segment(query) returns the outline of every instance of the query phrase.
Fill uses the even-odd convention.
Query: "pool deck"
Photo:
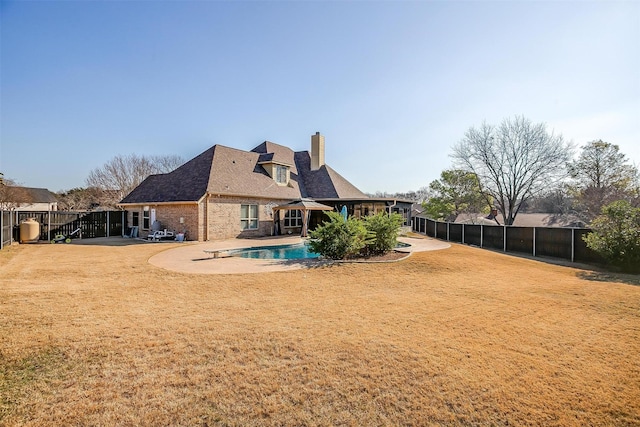
[[[291,260],[275,260],[249,259],[238,257],[214,257],[214,251],[220,251],[221,255],[226,250],[261,246],[284,245],[301,243],[305,240],[298,236],[282,236],[256,239],[232,239],[197,243],[185,242],[183,246],[166,250],[155,255],[149,259],[149,263],[157,267],[176,272],[196,274],[229,274],[260,273],[292,270],[314,267],[331,262],[315,259]],[[402,237],[397,240],[410,244],[412,246],[401,250],[409,252],[417,252],[439,250],[449,248],[451,244],[430,238],[416,238]]]

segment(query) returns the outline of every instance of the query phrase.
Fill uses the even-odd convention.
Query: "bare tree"
[[[102,166],[91,171],[86,181],[87,186],[96,188],[102,190],[103,194],[101,203],[107,205],[114,205],[121,200],[150,175],[169,172],[181,165],[184,161],[178,156],[173,155],[169,156],[153,156],[149,157],[132,154],[127,156],[117,155]]]
[[[571,147],[564,143],[562,136],[548,133],[544,123],[535,124],[523,117],[516,116],[514,119],[506,118],[498,127],[483,123],[479,128],[471,127],[460,142],[453,147],[452,158],[461,169],[469,170],[477,175],[482,193],[489,204],[494,202],[506,225],[512,225],[523,203],[531,197],[546,188],[554,186],[557,182],[566,176],[566,163],[569,156]]]
[[[76,188],[66,191],[57,193],[56,195],[58,199],[58,210],[71,211],[84,211],[91,210],[102,204],[101,202],[104,198],[104,191],[93,187],[87,188]]]
[[[4,178],[0,172],[0,210],[12,210],[19,206],[23,203],[27,203],[31,202],[31,197],[27,189],[18,185],[12,180],[8,178]]]
[[[624,154],[619,151],[619,146],[600,140],[590,142],[583,146],[577,159],[569,163],[568,167],[572,180],[570,191],[575,199],[575,209],[584,221],[589,222],[601,213],[602,207],[618,200],[626,200],[632,203],[638,198],[638,179],[639,173],[638,168],[630,164]]]

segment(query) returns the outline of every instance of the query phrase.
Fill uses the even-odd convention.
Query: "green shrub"
[[[365,227],[363,222],[351,217],[345,221],[340,213],[334,212],[326,212],[329,218],[314,230],[309,233],[310,238],[309,243],[310,250],[325,257],[333,259],[343,259],[354,256],[360,253],[365,246],[369,243],[372,237]]]
[[[599,253],[610,262],[628,272],[640,272],[640,208],[635,208],[627,201],[621,200],[602,207],[602,214],[591,223],[592,232],[583,237],[588,247]]]
[[[379,212],[378,214],[364,218],[364,224],[367,230],[375,236],[371,242],[366,246],[365,250],[371,254],[381,254],[393,250],[397,244],[397,239],[400,232],[400,228],[403,223],[403,217],[397,213],[388,214],[384,212]]]

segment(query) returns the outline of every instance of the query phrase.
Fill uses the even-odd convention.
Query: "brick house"
[[[334,207],[338,209],[346,205],[350,214],[358,216],[372,214],[388,208],[395,211],[399,209],[397,201],[382,199],[371,199],[326,164],[324,160],[324,137],[317,133],[311,137],[311,152],[306,151],[296,152],[287,147],[266,141],[249,151],[241,150],[220,145],[215,145],[170,173],[151,175],[122,200],[119,205],[127,211],[129,225],[139,227],[141,237],[148,234],[157,220],[161,224],[160,228],[177,232],[185,232],[188,240],[204,241],[240,237],[256,237],[272,235],[278,229],[285,234],[300,233],[303,224],[301,211],[293,209],[282,212],[278,219],[280,227],[274,227],[274,208],[297,200],[308,199]],[[311,228],[322,220],[322,212],[312,212],[309,222]]]

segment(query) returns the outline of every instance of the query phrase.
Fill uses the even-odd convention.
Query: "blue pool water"
[[[253,259],[286,259],[284,260],[301,259],[316,258],[321,255],[310,251],[308,245],[301,243],[298,244],[284,245],[255,247],[235,250],[230,252],[231,256],[236,256]],[[398,242],[396,247],[408,247],[412,245],[406,243]]]
[[[310,251],[307,244],[301,243],[299,244],[257,247],[241,249],[230,253],[233,256],[237,256],[245,258],[258,259],[284,259],[288,260],[292,259],[315,258],[319,257],[319,254]]]

